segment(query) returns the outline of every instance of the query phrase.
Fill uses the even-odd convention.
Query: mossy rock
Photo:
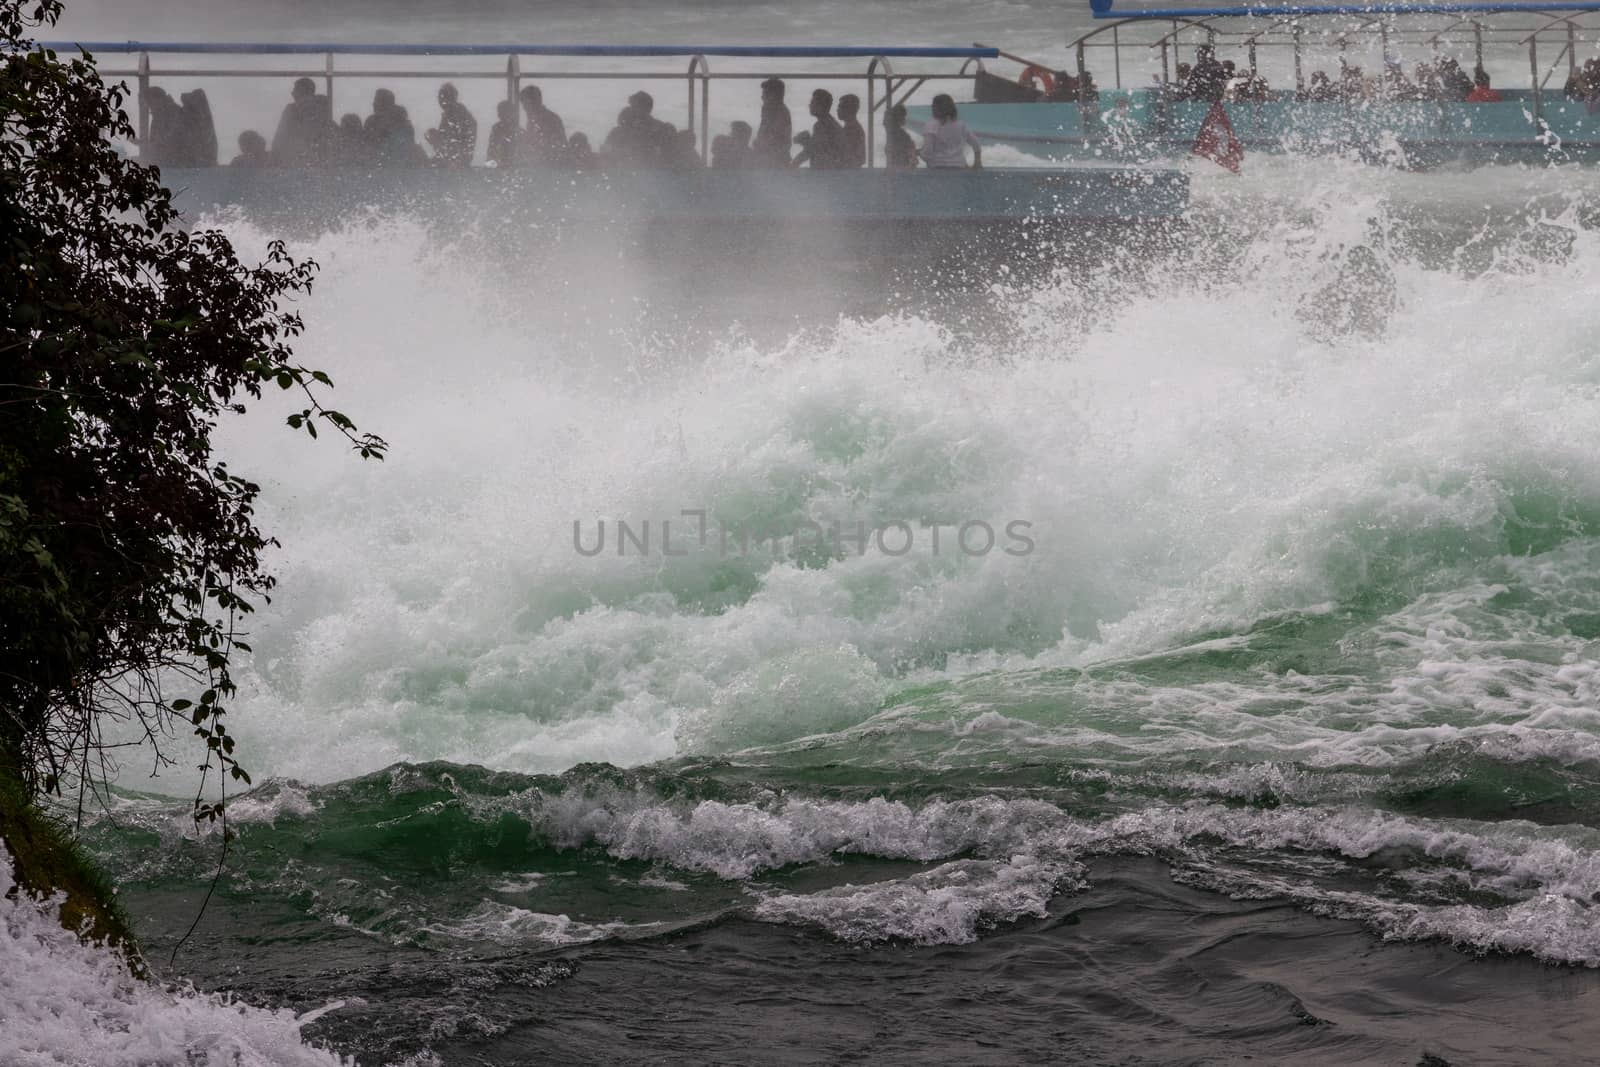
[[[40,899],[62,892],[66,894],[58,915],[62,926],[86,941],[115,948],[124,958],[133,974],[146,979],[149,975],[126,915],[117,902],[112,881],[88,858],[63,825],[32,802],[14,772],[0,758],[0,840],[11,857],[17,886]]]

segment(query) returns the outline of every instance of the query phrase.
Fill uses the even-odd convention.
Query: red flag
[[[1244,154],[1243,146],[1236,136],[1221,101],[1216,101],[1211,107],[1200,128],[1192,149],[1192,154],[1207,158],[1238,175]]]

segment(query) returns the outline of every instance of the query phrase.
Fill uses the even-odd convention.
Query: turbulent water
[[[933,296],[871,292],[842,304],[652,286],[647,271],[590,275],[381,211],[299,243],[323,268],[299,354],[337,379],[339,404],[395,446],[381,467],[290,436],[269,407],[226,431],[229,462],[263,481],[280,589],[258,618],[231,727],[261,786],[232,803],[237,838],[198,930],[170,963],[216,872],[220,840],[194,836],[181,768],[152,781],[128,760],[112,810],[86,827],[164,975],[244,1002],[176,992],[148,1001],[40,934],[25,907],[8,904],[6,945],[148,1044],[122,1060],[37,1021],[9,1046],[93,1062],[318,1062],[297,1037],[368,1064],[599,1062],[1571,1063],[1600,1035],[1600,437],[1597,179],[1576,170],[1404,174],[1344,162],[1249,160],[1244,178],[1195,169],[1196,204],[1179,249],[1133,272],[1116,259],[1041,279]],[[271,235],[232,218],[221,222],[248,253]]]

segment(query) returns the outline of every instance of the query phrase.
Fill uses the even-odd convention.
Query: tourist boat
[[[1053,71],[1006,52],[1018,76],[1005,76],[978,59],[967,60],[973,99],[960,105],[962,117],[987,142],[1001,142],[1040,159],[1159,159],[1188,154],[1211,107],[1210,100],[1186,99],[1176,71],[1206,45],[1238,74],[1223,101],[1224,112],[1245,153],[1334,153],[1411,167],[1451,164],[1586,162],[1600,161],[1600,112],[1594,85],[1570,95],[1600,36],[1600,3],[1557,0],[1546,3],[1404,3],[1114,9],[1113,0],[1092,0],[1093,15],[1106,23],[1072,41],[1070,69]],[[1467,73],[1486,68],[1494,73],[1494,103],[1421,98],[1411,79],[1417,63],[1433,64],[1449,59]],[[1333,91],[1319,90],[1317,74],[1325,75]],[[1514,68],[1524,80],[1515,84],[1507,74]]]
[[[859,170],[602,170],[580,173],[541,169],[289,167],[164,169],[179,205],[191,213],[234,208],[287,225],[358,213],[373,205],[417,205],[466,227],[484,218],[510,233],[581,231],[586,242],[597,232],[648,231],[666,249],[739,246],[757,250],[812,241],[830,252],[892,254],[918,250],[929,239],[1012,251],[1042,234],[1167,224],[1183,215],[1188,203],[1188,179],[1175,167],[1130,161],[1073,163],[1054,167],[894,171],[880,165],[881,122],[889,106],[930,85],[967,79],[954,64],[996,59],[993,48],[611,46],[607,45],[248,44],[97,42],[51,44],[136,57],[136,66],[102,73],[136,80],[139,136],[146,138],[151,122],[143,102],[152,86],[183,88],[217,79],[265,79],[275,99],[294,78],[313,77],[330,100],[351,80],[368,85],[414,79],[465,84],[488,78],[515,108],[521,86],[537,81],[549,98],[563,80],[611,81],[633,89],[659,81],[676,82],[688,106],[660,104],[654,114],[692,132],[702,158],[710,158],[712,86],[731,79],[754,99],[757,79],[785,78],[796,129],[803,129],[810,86],[853,81],[864,87],[868,164]],[[677,70],[637,69],[639,60],[683,61]],[[382,69],[348,65],[351,57],[386,57]],[[196,66],[195,56],[228,57],[237,62]],[[712,61],[725,59],[740,69],[712,72]],[[261,56],[292,58],[262,71]],[[808,61],[810,69],[785,68],[784,61]],[[606,61],[600,71],[573,59]],[[853,70],[840,71],[840,60],[857,60]],[[528,62],[559,59],[536,70]]]

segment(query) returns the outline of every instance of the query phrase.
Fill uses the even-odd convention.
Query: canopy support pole
[[[886,121],[894,103],[896,86],[890,62],[886,56],[879,55],[872,58],[868,65],[866,78],[867,84],[868,107],[866,167],[870,169],[876,165],[876,123],[873,118],[877,108],[876,90],[877,78],[881,75],[883,82],[883,106]],[[980,60],[979,71],[983,70]],[[961,70],[965,73],[966,63]]]
[[[687,74],[688,108],[687,128],[692,135],[696,130],[696,76],[701,79],[699,99],[700,111],[698,125],[701,160],[709,165],[709,108],[710,74],[708,61],[704,55],[695,55],[690,61]]]
[[[137,103],[138,121],[138,136],[142,155],[149,136],[150,120],[148,101],[148,95],[150,88],[150,68],[149,53],[141,52],[138,61],[138,99]]]
[[[1541,88],[1539,82],[1539,75],[1537,53],[1537,37],[1529,39],[1530,57],[1530,67],[1532,84],[1534,117],[1537,119],[1541,117]]]

